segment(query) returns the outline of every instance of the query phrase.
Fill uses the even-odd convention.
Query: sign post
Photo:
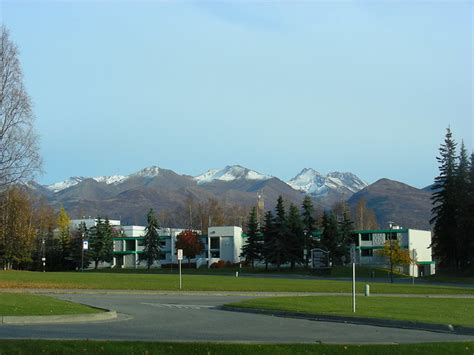
[[[179,288],[181,291],[182,287],[182,274],[181,265],[183,257],[183,251],[182,249],[178,249],[177,252],[177,256],[179,264]]]
[[[84,251],[89,249],[89,244],[87,240],[83,240],[82,246],[81,261],[81,272],[83,272],[84,264]]]
[[[352,266],[352,310],[354,314],[356,311],[356,301],[355,297],[356,293],[355,274],[356,253],[355,243],[352,243],[350,249],[350,254]]]

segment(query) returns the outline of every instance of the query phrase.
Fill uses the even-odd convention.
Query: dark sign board
[[[313,269],[325,269],[330,268],[329,252],[325,250],[317,248],[311,250],[311,255],[312,265]]]

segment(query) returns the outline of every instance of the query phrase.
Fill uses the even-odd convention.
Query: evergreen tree
[[[322,225],[323,231],[321,241],[322,246],[328,251],[330,256],[333,261],[338,262],[342,256],[340,252],[340,244],[339,231],[337,219],[335,215],[332,211],[325,211],[323,217],[322,221]]]
[[[86,225],[85,222],[81,222],[78,227],[78,229],[73,232],[71,238],[71,255],[73,268],[79,271],[82,267],[87,268],[91,262],[89,254],[89,250],[83,250],[83,241],[89,241],[89,230]]]
[[[350,256],[349,253],[350,244],[352,243],[352,239],[351,234],[353,230],[353,226],[354,222],[351,219],[350,214],[350,210],[347,204],[344,204],[343,211],[342,219],[339,223],[339,234],[340,246],[338,252],[340,254],[342,254],[341,260],[345,260],[345,262],[349,261]]]
[[[287,262],[289,258],[288,244],[287,241],[288,231],[285,208],[284,207],[284,202],[282,196],[279,196],[277,200],[277,204],[275,208],[274,231],[274,236],[273,251],[272,249],[274,263],[277,265],[277,269],[280,270],[281,265]]]
[[[57,224],[59,232],[58,237],[58,242],[57,246],[58,250],[58,255],[60,259],[58,267],[62,270],[67,270],[71,269],[71,263],[72,259],[71,254],[71,238],[69,226],[70,222],[70,219],[67,213],[62,206],[57,217]]]
[[[275,234],[274,217],[271,211],[267,211],[264,218],[263,235],[263,244],[261,253],[263,258],[265,261],[265,269],[268,270],[268,264],[273,262],[273,255],[274,257],[273,251],[275,243]]]
[[[470,229],[470,223],[474,216],[466,213],[469,209],[470,199],[470,187],[469,176],[470,172],[469,165],[469,160],[464,142],[461,143],[458,166],[456,167],[455,184],[456,218],[456,227],[457,229],[455,238],[456,242],[456,255],[458,255],[459,266],[463,268],[467,266],[470,251],[469,249],[470,241],[472,233]]]
[[[253,207],[250,213],[247,225],[247,236],[246,243],[243,247],[241,256],[246,258],[246,262],[251,264],[252,268],[254,268],[254,262],[260,259],[261,255],[261,238],[258,225],[256,207]]]
[[[433,217],[430,222],[434,225],[432,242],[434,253],[444,266],[457,268],[459,266],[458,243],[456,240],[456,212],[457,208],[456,197],[456,144],[452,136],[450,128],[448,128],[446,133],[444,142],[439,148],[440,156],[436,158],[440,165],[439,166],[440,174],[435,178],[435,182],[432,187],[433,191],[432,200],[433,206],[432,211]]]
[[[303,230],[304,230],[299,211],[295,205],[291,204],[289,209],[287,225],[288,227],[288,232],[286,240],[286,248],[288,255],[288,260],[291,265],[291,269],[295,268],[296,263],[300,263],[304,261],[304,256],[303,251],[305,247],[305,236]]]
[[[143,253],[140,256],[140,260],[145,260],[148,270],[152,266],[155,261],[160,259],[161,252],[160,245],[160,238],[158,232],[159,227],[157,219],[153,209],[150,209],[147,215],[147,226],[145,230],[144,243]]]
[[[312,201],[309,196],[305,196],[302,205],[302,215],[301,213],[303,228],[304,240],[304,244],[303,248],[308,251],[306,257],[304,261],[305,265],[305,268],[307,268],[309,262],[310,254],[310,250],[316,247],[317,243],[313,237],[313,234],[316,230],[316,221],[314,217],[314,209]]]
[[[99,216],[96,221],[96,225],[90,229],[90,238],[89,242],[90,250],[89,254],[91,258],[94,262],[94,268],[97,269],[100,262],[111,262],[113,257],[113,243],[112,228],[107,217],[104,221]]]
[[[474,272],[474,217],[473,219],[474,213],[474,153],[472,153],[471,156],[469,170],[469,191],[468,193],[469,197],[469,201],[467,210],[465,211],[466,219],[468,222],[467,226],[467,230],[470,231],[469,238],[466,246],[468,250],[468,262],[470,266],[472,272]]]

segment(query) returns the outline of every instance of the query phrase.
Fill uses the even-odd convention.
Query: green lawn
[[[231,304],[230,306],[245,308],[279,310],[312,314],[336,315],[377,318],[396,320],[416,321],[430,323],[474,326],[474,299],[436,298],[381,297],[366,297],[362,296],[356,297],[356,313],[352,313],[352,298],[348,296],[306,296],[302,297],[281,297],[253,299]]]
[[[100,310],[82,305],[45,296],[19,293],[0,293],[0,316],[18,316],[55,315],[81,314],[102,312]]]
[[[82,353],[105,354],[164,354],[168,355],[181,354],[212,355],[227,354],[236,355],[240,354],[244,355],[263,354],[273,355],[296,354],[371,354],[377,355],[382,354],[472,354],[474,350],[474,342],[433,343],[417,344],[385,345],[352,345],[298,344],[235,344],[213,343],[172,343],[138,342],[92,341],[56,341],[34,340],[0,340],[1,354],[59,354]]]
[[[50,288],[93,289],[126,290],[179,290],[179,281],[177,275],[115,273],[73,272],[52,272],[0,271],[0,288]],[[183,291],[233,291],[278,292],[351,292],[351,282],[345,281],[293,279],[281,278],[245,277],[198,275],[191,275],[183,274]],[[378,283],[372,283],[370,292],[378,293],[439,294],[474,294],[474,288],[467,288],[444,286],[436,286]],[[358,292],[363,292],[364,284],[358,282],[357,287]]]
[[[166,274],[122,273],[72,272],[50,272],[0,271],[0,288],[50,288],[93,289],[128,290],[179,290],[178,276]],[[351,292],[351,282],[346,281],[254,277],[244,277],[201,275],[190,275],[183,273],[183,291],[243,291],[266,292]],[[397,284],[376,283],[371,283],[371,293],[420,294],[474,294],[474,288],[465,288],[445,286],[436,286]],[[357,292],[363,292],[364,283],[357,283]]]

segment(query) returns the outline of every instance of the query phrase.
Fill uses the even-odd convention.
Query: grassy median
[[[38,295],[15,293],[0,293],[0,316],[28,316],[51,315],[60,315],[83,314],[102,312],[101,310],[70,302],[60,300],[50,297]]]
[[[165,354],[169,355],[180,354],[212,355],[227,354],[235,355],[240,354],[244,355],[263,354],[275,355],[286,354],[392,354],[472,354],[474,350],[474,342],[435,343],[384,345],[336,345],[314,344],[235,344],[213,343],[170,343],[136,342],[94,341],[57,341],[35,340],[0,340],[1,354],[68,354],[72,353],[111,354]]]
[[[179,280],[177,275],[132,273],[54,272],[0,271],[0,288],[37,288],[52,289],[56,288],[71,289],[98,289],[121,290],[179,290]],[[205,275],[189,275],[183,273],[183,291],[242,291],[265,292],[323,292],[340,293],[351,292],[351,282],[327,280],[279,278],[223,276]],[[378,283],[371,283],[371,293],[418,294],[474,294],[474,288],[468,288],[445,286],[436,286]],[[364,283],[357,283],[357,292],[363,292]]]
[[[308,314],[362,317],[421,322],[440,324],[448,324],[470,326],[474,326],[474,299],[438,298],[381,297],[356,297],[356,313],[352,313],[352,298],[348,296],[305,296],[303,297],[286,297],[260,298],[229,304],[229,306],[244,308],[295,312]]]

